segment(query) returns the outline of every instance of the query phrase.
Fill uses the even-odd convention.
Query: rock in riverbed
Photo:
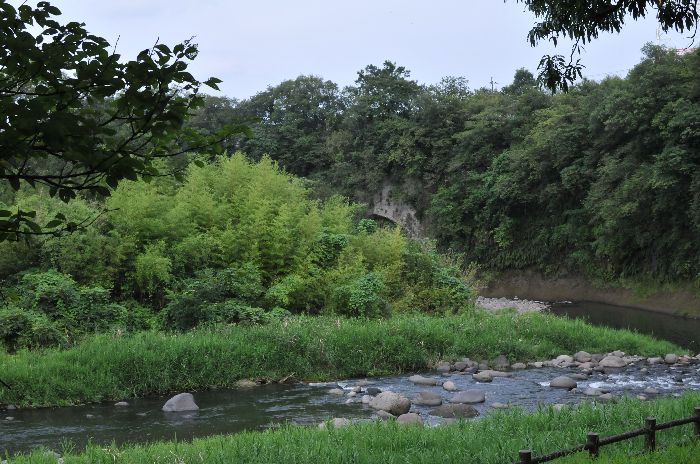
[[[456,391],[457,389],[456,385],[451,381],[445,381],[442,386],[444,390],[449,391]]]
[[[437,385],[438,381],[436,379],[424,377],[420,375],[411,375],[408,380],[418,385],[423,385],[432,386]]]
[[[570,390],[577,387],[577,382],[569,377],[565,376],[559,376],[550,381],[550,387],[555,388],[564,388]]]
[[[617,368],[621,368],[626,366],[627,364],[620,356],[610,355],[603,358],[599,363],[599,367]]]
[[[423,391],[417,394],[414,398],[413,403],[417,405],[434,406],[438,406],[442,404],[442,399],[440,395],[431,392]]]
[[[475,404],[485,402],[485,394],[482,390],[471,389],[456,393],[450,400],[451,404],[452,403]]]
[[[163,411],[168,412],[173,412],[190,411],[199,410],[199,408],[194,401],[193,395],[189,393],[181,393],[174,396],[168,400],[162,408]]]
[[[333,418],[333,419],[329,421],[325,421],[319,424],[319,428],[324,429],[328,428],[328,424],[332,425],[332,428],[340,428],[345,427],[351,425],[351,421],[349,419],[345,418]]]
[[[386,411],[396,416],[407,413],[410,409],[411,403],[405,396],[389,391],[385,391],[370,400],[369,406],[375,409]]]

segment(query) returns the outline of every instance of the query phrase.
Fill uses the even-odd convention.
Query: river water
[[[700,319],[688,318],[627,307],[591,302],[575,302],[573,303],[555,303],[549,308],[553,313],[570,317],[583,319],[595,325],[617,328],[628,329],[642,333],[652,335],[657,338],[671,341],[695,353],[700,353]]]
[[[339,386],[349,392],[355,381],[348,380],[331,384],[265,385],[249,389],[194,392],[200,411],[165,414],[161,408],[167,398],[146,398],[130,400],[128,407],[117,407],[112,404],[97,404],[73,407],[0,411],[0,452],[12,454],[42,447],[61,453],[66,444],[78,451],[89,442],[100,445],[149,442],[159,440],[188,440],[194,437],[263,429],[285,423],[312,425],[333,417],[367,420],[373,419],[374,411],[361,403],[359,396],[354,398],[330,393],[331,388]],[[492,383],[476,383],[469,374],[453,373],[448,376],[425,374],[441,381],[452,380],[459,390],[474,388],[486,392],[486,402],[475,405],[483,417],[498,402],[533,410],[542,405],[558,403],[574,403],[589,399],[580,392],[588,386],[607,389],[615,395],[636,395],[651,387],[666,395],[700,388],[700,362],[685,366],[649,365],[646,372],[639,366],[633,366],[611,373],[593,373],[587,380],[579,380],[579,393],[549,387],[549,381],[558,375],[578,373],[576,368],[544,368],[513,371],[510,378],[495,378]],[[372,386],[401,393],[411,398],[420,391],[429,391],[440,394],[446,403],[454,395],[437,386],[421,386],[412,384],[406,375],[368,379]],[[428,424],[437,425],[442,419],[432,415],[432,407],[412,405],[412,411],[419,413]]]

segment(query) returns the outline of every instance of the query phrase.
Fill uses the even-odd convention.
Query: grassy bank
[[[393,423],[373,422],[327,431],[315,428],[289,426],[264,432],[249,432],[226,436],[216,436],[182,443],[162,442],[143,446],[107,447],[91,446],[78,454],[65,456],[65,464],[92,463],[206,463],[257,462],[303,463],[312,462],[337,463],[383,463],[470,462],[487,464],[515,462],[519,449],[528,448],[542,454],[582,443],[587,432],[595,431],[604,436],[618,433],[639,427],[647,416],[655,416],[661,421],[689,416],[696,405],[700,404],[700,392],[691,392],[678,399],[668,398],[650,402],[631,400],[600,406],[587,403],[559,412],[548,408],[529,415],[521,411],[495,412],[482,420],[467,421],[435,428],[401,427]],[[657,432],[657,446],[662,449],[654,454],[637,458],[633,462],[664,463],[698,463],[699,441],[693,439],[692,425]],[[638,438],[603,448],[598,462],[627,463],[631,454],[639,454],[642,449],[642,439]],[[48,459],[39,451],[31,455],[12,459],[11,463],[55,463],[55,457]],[[591,462],[585,453],[556,462],[565,464]]]
[[[620,349],[626,352],[648,355],[681,351],[673,344],[630,332],[594,327],[583,322],[544,314],[532,314],[520,316],[479,313],[473,315],[438,318],[426,316],[407,316],[381,320],[359,320],[322,317],[293,317],[288,322],[256,326],[224,326],[208,330],[200,329],[183,334],[170,334],[150,332],[127,336],[99,335],[67,350],[23,351],[14,355],[0,354],[0,378],[13,388],[0,387],[0,403],[27,406],[61,405],[119,399],[148,394],[231,386],[241,378],[260,378],[279,379],[291,375],[296,379],[328,379],[393,374],[423,369],[439,359],[455,359],[466,356],[479,360],[492,358],[503,353],[513,360],[543,359],[580,350],[603,352]]]

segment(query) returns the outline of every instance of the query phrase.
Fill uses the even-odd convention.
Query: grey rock
[[[676,354],[670,353],[668,354],[666,354],[664,358],[664,362],[667,364],[674,364],[678,362],[678,357]]]
[[[362,403],[365,404],[369,404],[370,401],[372,397],[369,395],[363,395],[361,399]]]
[[[442,399],[440,395],[431,392],[423,391],[417,394],[413,399],[413,403],[417,405],[434,406],[438,406],[442,404]]]
[[[368,395],[375,396],[381,393],[381,389],[380,389],[376,387],[367,387],[366,390],[366,392]]]
[[[449,391],[456,391],[457,389],[456,385],[451,381],[445,381],[442,386],[444,390]]]
[[[528,363],[528,366],[535,368],[541,368],[545,365],[543,364],[545,363],[537,361],[539,362],[532,362]]]
[[[479,412],[472,406],[467,404],[463,404],[445,404],[431,411],[431,415],[446,418],[469,418],[478,416]]]
[[[454,366],[455,370],[459,371],[463,371],[469,367],[469,365],[467,362],[463,361],[461,361],[454,363]]]
[[[515,370],[519,370],[526,369],[527,366],[523,363],[515,363],[511,365],[511,368]]]
[[[376,414],[380,420],[389,420],[394,419],[397,417],[386,411],[382,410],[377,410]]]
[[[194,401],[193,395],[189,393],[181,393],[174,396],[168,400],[162,408],[163,411],[167,412],[171,412],[190,411],[199,410],[199,408]]]
[[[243,379],[236,381],[235,384],[234,384],[236,388],[252,388],[258,386],[258,385],[255,381],[248,379]]]
[[[582,363],[591,362],[592,360],[592,356],[590,353],[583,351],[578,351],[573,355],[573,359],[578,362]]]
[[[419,414],[413,413],[406,413],[398,416],[396,422],[403,425],[423,425],[423,420]]]
[[[584,395],[589,396],[599,396],[603,394],[603,391],[599,389],[590,387],[586,388],[583,392]]]
[[[372,408],[386,411],[396,416],[407,413],[410,409],[411,403],[405,396],[389,391],[385,391],[371,399],[369,404]]]
[[[351,398],[357,396],[357,392],[353,391],[351,391],[347,393],[347,396]]]
[[[593,364],[595,363],[588,361],[590,362],[585,362],[581,363],[578,367],[583,370],[587,369],[591,369],[596,366]]]
[[[93,414],[87,414],[84,416],[88,419],[91,419],[95,417]]]
[[[659,390],[656,389],[652,387],[649,387],[644,390],[644,393],[649,394],[659,394]]]
[[[479,372],[472,375],[472,377],[475,381],[480,382],[492,382],[493,378],[488,372],[489,371],[482,371],[484,372]]]
[[[591,355],[592,361],[597,362],[598,362],[604,358],[605,357],[603,354],[597,353],[595,353]]]
[[[343,389],[337,388],[333,388],[328,391],[328,394],[341,396],[344,395],[345,395],[345,391]]]
[[[613,355],[609,355],[602,359],[599,363],[599,367],[608,368],[621,368],[626,366],[627,364],[621,357]]]
[[[550,381],[550,387],[554,388],[558,388],[571,389],[576,388],[577,382],[573,379],[567,376],[560,376],[555,378]]]
[[[492,408],[499,409],[506,409],[510,408],[510,405],[498,402],[494,402],[491,406]]]
[[[486,362],[482,362],[478,364],[478,369],[481,370],[488,370],[489,368],[488,364]]]
[[[584,380],[588,379],[588,376],[584,374],[580,373],[573,373],[575,374],[570,374],[569,377],[575,380]]]
[[[614,396],[610,393],[605,393],[598,396],[599,399],[609,401],[614,399]]]
[[[319,424],[319,428],[324,429],[329,428],[330,425],[333,428],[340,428],[345,427],[351,425],[351,421],[346,418],[334,418],[329,421],[325,421]]]
[[[14,419],[14,417],[12,416],[6,416],[5,419],[7,421],[13,421]]]
[[[351,392],[358,393],[360,393],[362,391],[362,387],[358,385],[355,386],[351,388]]]
[[[505,355],[500,355],[495,359],[493,360],[492,365],[493,365],[495,369],[500,370],[508,369],[510,367],[510,363],[508,359]]]
[[[420,375],[411,375],[408,380],[418,385],[425,385],[432,386],[437,385],[438,381],[436,379],[424,377]]]
[[[482,390],[471,389],[456,393],[450,400],[451,404],[452,403],[475,404],[485,402],[485,394]]]
[[[439,372],[449,372],[451,369],[450,363],[446,362],[441,362],[436,366],[436,370]]]
[[[665,360],[663,358],[659,357],[651,357],[647,359],[647,363],[652,364],[652,365],[661,363]]]
[[[114,404],[115,407],[128,407],[129,405],[130,404],[124,401],[121,401]]]
[[[623,351],[617,350],[612,352],[611,351],[610,355],[618,357],[622,357],[626,355],[625,354]]]
[[[555,365],[560,365],[565,363],[569,363],[573,362],[574,358],[568,355],[560,355],[551,362]]]
[[[354,384],[360,387],[366,387],[372,384],[373,382],[367,379],[363,379],[359,380]]]

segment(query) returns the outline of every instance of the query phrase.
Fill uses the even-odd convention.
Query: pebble
[[[114,404],[115,407],[128,407],[129,405],[129,403],[124,401],[122,401]]]

